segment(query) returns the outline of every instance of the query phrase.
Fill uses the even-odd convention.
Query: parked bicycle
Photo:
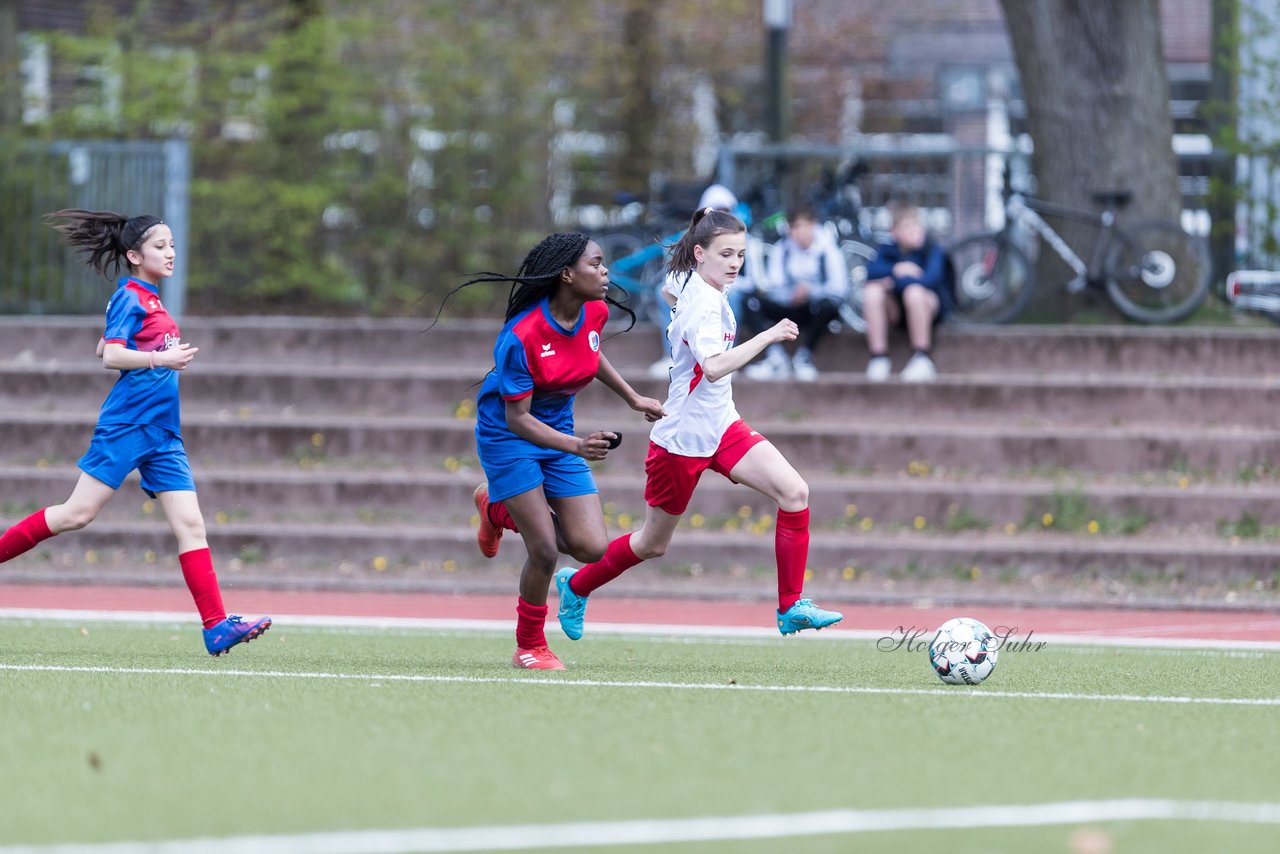
[[[627,291],[629,308],[636,312],[638,320],[652,323],[664,330],[669,318],[669,308],[659,292],[666,275],[665,269],[667,248],[680,239],[684,232],[682,228],[670,233],[644,236],[624,231],[615,231],[598,235],[594,238],[601,247],[608,265],[612,283]],[[759,240],[748,241],[745,269],[763,272],[773,245]],[[756,234],[776,232],[777,220],[785,221],[785,215],[778,213],[763,220],[751,230]],[[745,221],[750,222],[750,214],[744,209],[737,212]]]
[[[1122,227],[1117,224],[1117,212],[1133,199],[1130,192],[1105,192],[1092,194],[1102,212],[1088,212],[1034,198],[1011,188],[1008,171],[1005,176],[1005,226],[999,231],[972,236],[956,242],[949,250],[955,271],[956,319],[962,322],[985,324],[1007,323],[1017,317],[1030,301],[1035,285],[1035,268],[1019,245],[1020,239],[1034,233],[1069,265],[1076,275],[1065,285],[1069,293],[1078,293],[1091,286],[1104,288],[1112,302],[1129,318],[1144,323],[1167,323],[1182,320],[1202,304],[1210,287],[1210,266],[1207,242],[1170,221],[1146,221]],[[1041,214],[1095,226],[1097,236],[1086,263],[1043,218]]]
[[[594,237],[603,250],[613,283],[625,289],[630,297],[628,305],[642,322],[647,321],[664,330],[670,310],[658,292],[665,278],[666,247],[682,237],[683,232],[669,216],[656,226],[606,232]],[[865,265],[875,254],[869,226],[863,221],[856,181],[866,169],[851,167],[823,177],[806,191],[806,200],[824,215],[823,228],[844,253],[850,277],[850,298],[841,308],[840,322],[858,332],[866,329],[861,312]],[[764,275],[770,256],[786,229],[786,212],[777,209],[763,216],[753,217],[749,206],[743,204],[736,213],[749,225],[752,239],[747,242],[746,279],[750,282]],[[748,198],[762,199],[768,196],[758,187],[748,193]]]

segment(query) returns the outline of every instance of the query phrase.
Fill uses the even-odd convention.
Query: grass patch
[[[616,820],[1119,798],[1161,798],[1280,802],[1280,741],[1272,737],[1276,707],[1063,699],[1048,694],[1271,698],[1280,679],[1280,654],[1055,646],[1036,652],[1004,651],[993,678],[977,688],[946,688],[933,676],[922,649],[877,650],[873,640],[716,639],[591,636],[576,644],[551,637],[571,670],[554,675],[512,671],[510,634],[275,627],[261,639],[218,661],[204,656],[196,625],[37,624],[0,621],[0,665],[89,669],[86,671],[0,670],[8,767],[23,769],[23,784],[7,789],[0,836],[8,844],[96,842],[395,828]],[[914,831],[805,838],[805,851],[1020,850],[1066,850],[1071,826],[961,832]],[[1121,851],[1225,850],[1271,851],[1275,827],[1180,822],[1175,836],[1160,822],[1109,824]],[[987,747],[964,753],[964,778],[998,785],[927,786],[920,781],[956,779],[957,757],[936,746],[952,741],[958,728],[980,728]],[[627,851],[777,851],[775,842],[635,847]],[[252,773],[253,785],[210,786],[211,775]],[[820,758],[824,773],[794,774],[797,757]]]

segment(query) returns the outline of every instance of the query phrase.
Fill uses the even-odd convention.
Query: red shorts
[[[644,498],[647,504],[658,508],[672,515],[681,515],[686,511],[695,488],[703,472],[708,468],[728,478],[732,469],[751,448],[767,439],[750,428],[743,420],[739,419],[727,428],[718,447],[711,457],[693,457],[674,454],[651,442],[645,463],[646,481]]]

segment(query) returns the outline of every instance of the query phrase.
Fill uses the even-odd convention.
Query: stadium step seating
[[[842,334],[819,354],[820,380],[815,384],[734,382],[738,407],[752,426],[771,437],[810,482],[814,531],[810,565],[824,595],[1038,590],[1043,586],[1106,597],[1203,591],[1204,597],[1273,597],[1280,568],[1280,434],[1274,425],[1280,338],[1267,330],[1010,327],[985,330],[942,329],[935,351],[942,374],[934,385],[867,384],[861,338]],[[228,577],[254,583],[508,588],[524,556],[518,537],[506,538],[496,561],[485,561],[475,548],[470,490],[481,478],[472,440],[474,386],[489,368],[495,321],[457,321],[425,331],[427,320],[191,319],[183,323],[185,339],[202,349],[183,381],[184,434],[196,471],[211,542]],[[96,318],[0,318],[0,524],[67,496],[100,403],[115,376],[90,358],[99,330]],[[707,475],[670,553],[626,584],[632,587],[728,582],[767,594],[772,572],[771,508],[765,498]],[[36,580],[111,578],[176,582],[169,535],[153,503],[130,484],[86,530],[52,540],[4,569],[6,577]],[[579,397],[578,429],[618,429],[628,438],[597,471],[611,532],[636,528],[641,519],[646,425],[603,388],[591,388]],[[644,375],[656,349],[656,333],[647,328],[605,338],[605,352],[642,392],[661,397],[665,385]]]

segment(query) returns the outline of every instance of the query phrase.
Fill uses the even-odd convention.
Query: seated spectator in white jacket
[[[848,296],[848,274],[845,260],[837,245],[820,227],[816,216],[810,209],[799,208],[788,216],[788,234],[770,255],[764,280],[757,282],[756,292],[745,297],[742,322],[745,332],[739,339],[745,339],[787,317],[800,327],[799,344],[790,360],[780,344],[771,345],[761,360],[744,370],[751,379],[780,380],[793,375],[799,381],[809,382],[817,379],[818,373],[813,360],[813,353],[833,322],[838,319],[839,308]]]

